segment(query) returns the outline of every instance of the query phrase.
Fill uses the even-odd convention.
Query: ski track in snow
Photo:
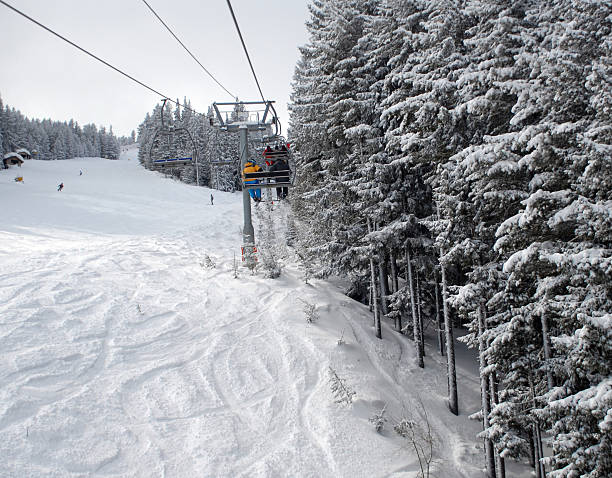
[[[277,292],[264,284],[258,288],[259,303],[245,298],[237,303],[223,284],[231,279],[229,272],[214,271],[195,288],[182,283],[185,277],[195,276],[197,271],[184,247],[170,248],[159,242],[109,242],[75,254],[51,252],[35,261],[47,264],[36,276],[37,290],[21,286],[3,287],[5,308],[13,318],[3,322],[2,339],[10,372],[3,377],[3,403],[13,403],[1,413],[0,430],[23,444],[24,426],[29,442],[48,439],[69,442],[74,462],[65,469],[72,474],[92,470],[103,474],[132,473],[143,477],[156,468],[160,476],[188,476],[194,468],[201,470],[202,476],[271,476],[275,461],[279,462],[278,476],[282,475],[287,462],[296,462],[296,472],[312,461],[324,475],[332,474],[333,465],[312,431],[302,434],[306,421],[299,413],[305,407],[303,393],[318,381],[318,366],[293,336],[276,332],[270,311],[287,298],[288,291]],[[114,438],[109,450],[95,450],[86,431],[89,420],[97,423],[99,417],[106,417],[105,424],[100,423]],[[43,463],[60,467],[71,458],[40,448],[37,462],[43,475]],[[53,435],[39,436],[40,424],[61,417],[71,417],[76,423],[66,429],[65,422]],[[186,452],[178,461],[164,454],[164,450],[177,446]],[[35,268],[31,265],[21,274],[14,269],[10,280],[16,285]],[[142,463],[140,470],[126,470],[120,462]],[[76,462],[89,455],[89,466],[80,469]],[[91,271],[106,271],[92,279]],[[207,447],[207,443],[215,443],[214,454]],[[194,461],[185,463],[185,454]]]
[[[411,450],[390,430],[377,434],[367,419],[387,403],[390,418],[399,418],[403,407],[421,413],[409,397],[421,397],[440,446],[439,477],[462,478],[481,476],[476,423],[465,432],[466,416],[455,419],[445,411],[445,384],[415,367],[412,343],[384,325],[382,342],[374,338],[369,314],[325,281],[305,285],[288,262],[280,279],[268,280],[240,268],[239,278],[234,278],[235,251],[240,251],[241,196],[215,191],[215,207],[198,205],[211,191],[184,186],[125,161],[81,160],[36,164],[36,172],[24,168],[25,184],[16,185],[24,210],[8,216],[6,227],[0,226],[0,393],[0,431],[4,438],[0,446],[0,477],[73,477],[96,476],[139,477],[415,477],[419,466]],[[334,404],[328,381],[329,364],[358,391],[353,406]],[[87,184],[65,179],[65,191],[55,193],[57,167],[64,176],[83,167]],[[315,302],[322,319],[307,326],[299,299]],[[425,371],[445,364],[429,349]],[[5,176],[0,176],[0,188],[14,187]],[[288,211],[275,205],[277,221]],[[344,329],[346,345],[335,344]],[[37,188],[37,196],[28,192],[31,183]]]
[[[3,266],[0,276],[0,342],[3,352],[0,379],[0,430],[5,436],[0,452],[6,465],[0,476],[308,476],[337,475],[332,456],[309,423],[309,400],[320,379],[321,353],[305,346],[302,338],[283,325],[287,308],[277,311],[278,304],[289,301],[289,289],[273,287],[264,281],[231,284],[233,253],[239,244],[239,213],[227,218],[221,213],[214,228],[191,226],[183,230],[136,236],[61,230],[61,222],[54,231],[26,223],[0,232],[5,243],[16,241],[25,249],[15,253],[12,248],[0,249]],[[207,243],[227,240],[230,233],[233,244],[225,245],[231,253],[206,248]],[[219,263],[214,267],[205,267],[204,253]],[[108,202],[93,209],[108,213]]]

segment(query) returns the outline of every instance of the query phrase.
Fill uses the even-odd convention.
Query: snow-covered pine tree
[[[210,165],[205,162],[196,141],[196,137],[204,136],[203,128],[210,127],[208,120],[200,115],[193,112],[190,101],[185,96],[182,103],[184,106],[180,115],[180,127],[188,131],[196,144],[195,151],[188,135],[181,135],[182,147],[185,155],[192,154],[193,162],[191,165],[185,165],[181,174],[181,180],[194,185],[198,180],[200,185],[209,185]],[[196,158],[197,160],[197,171],[196,168]]]
[[[9,151],[13,151],[19,147],[20,139],[19,135],[20,123],[23,119],[21,113],[14,108],[10,108],[6,104],[5,115],[5,135],[4,133],[5,148]]]
[[[150,126],[152,121],[149,113],[147,113],[142,123],[138,126],[137,131],[137,142],[139,143],[138,158],[139,162],[143,165],[146,165],[148,158],[148,152],[152,139],[154,133]]]
[[[4,122],[4,119],[0,120],[3,125],[3,140],[8,139],[12,145],[10,150],[24,148],[32,152],[36,151],[35,158],[44,160],[65,159],[84,156],[100,156],[100,141],[99,134],[95,125],[86,125],[82,128],[73,120],[66,122],[52,121],[48,119],[42,120],[25,118],[18,110],[6,107],[0,116],[2,118],[10,118],[10,121]],[[107,135],[107,141],[117,142],[111,130]],[[7,141],[3,141],[3,147],[6,147]]]
[[[118,159],[120,154],[120,146],[118,141],[112,130],[112,124],[109,128],[109,132],[106,139],[106,145],[107,155],[108,159]]]
[[[371,2],[359,1],[330,0],[326,1],[315,1],[310,7],[312,18],[307,27],[310,33],[310,42],[301,49],[301,56],[294,79],[291,113],[291,134],[296,143],[299,170],[298,185],[294,188],[292,205],[297,220],[303,220],[313,227],[309,235],[317,239],[315,243],[301,243],[300,248],[313,248],[324,264],[317,274],[323,276],[336,272],[346,271],[352,259],[350,251],[355,243],[353,224],[360,222],[355,208],[356,198],[348,182],[354,179],[355,157],[351,142],[345,135],[345,130],[360,123],[361,108],[351,95],[357,87],[354,71],[363,61],[363,55],[358,51],[357,44],[362,35],[366,14],[372,9]],[[366,224],[361,224],[362,235]]]
[[[108,143],[106,129],[104,126],[101,126],[98,131],[98,140],[100,147],[100,157],[104,158],[108,158]]]
[[[276,236],[276,229],[272,212],[273,206],[271,202],[266,202],[263,207],[258,207],[256,212],[259,219],[258,244],[260,266],[263,270],[265,277],[273,279],[278,278],[281,273],[281,266],[279,254],[280,245]]]
[[[4,108],[1,96],[0,99],[0,157],[4,157],[5,150],[4,147],[4,131],[5,127],[4,122]]]
[[[392,160],[388,168],[394,168],[392,175],[400,179],[391,189],[401,198],[400,212],[404,215],[392,226],[397,229],[401,223],[410,233],[405,235],[421,264],[434,265],[435,252],[426,246],[430,242],[427,229],[434,211],[429,183],[438,162],[448,157],[457,141],[453,139],[454,126],[450,121],[449,111],[453,105],[453,72],[465,62],[461,54],[462,15],[452,3],[446,2],[411,3],[394,2],[394,12],[401,19],[402,27],[398,29],[401,44],[391,62],[393,68],[386,78],[382,117],[386,132],[386,150]],[[413,319],[413,336],[420,338],[420,324]],[[435,290],[435,284],[422,284]],[[423,345],[416,343],[419,355]],[[435,276],[431,268],[426,276]]]
[[[523,187],[517,172],[518,157],[512,151],[509,139],[505,136],[511,129],[509,120],[516,97],[512,89],[513,81],[524,77],[524,71],[516,67],[514,57],[521,47],[520,34],[527,25],[522,5],[509,2],[486,2],[474,1],[467,4],[459,22],[449,22],[461,31],[446,39],[446,46],[440,53],[452,61],[445,67],[454,66],[451,74],[441,78],[453,79],[437,96],[443,98],[444,109],[437,111],[437,118],[446,118],[450,133],[443,133],[447,139],[441,143],[452,146],[437,156],[441,158],[440,166],[431,178],[435,190],[442,219],[447,221],[447,226],[434,227],[444,254],[441,258],[443,272],[456,271],[451,276],[452,283],[460,286],[451,300],[456,309],[465,312],[465,319],[472,318],[473,343],[480,347],[483,407],[488,408],[489,385],[487,361],[484,353],[486,341],[476,339],[486,326],[482,323],[488,315],[484,300],[491,296],[491,281],[499,276],[496,254],[490,254],[497,226],[517,209]],[[487,471],[490,477],[496,475],[490,439],[486,437]],[[422,132],[410,140],[418,147]],[[459,153],[445,161],[443,157],[454,150]],[[439,31],[433,21],[431,31]],[[493,134],[502,139],[488,140]],[[484,416],[484,424],[488,426],[488,417]],[[438,67],[438,75],[446,69]],[[440,15],[432,15],[434,20]]]
[[[516,436],[503,434],[529,423],[547,428],[554,438],[553,455],[537,463],[536,471],[542,475],[544,463],[558,476],[605,476],[610,473],[610,440],[606,438],[605,415],[611,404],[605,398],[610,375],[596,366],[610,359],[609,289],[604,284],[602,273],[610,264],[609,219],[609,200],[610,139],[602,129],[601,112],[592,107],[593,103],[606,105],[605,97],[590,88],[589,78],[596,78],[602,57],[609,57],[610,31],[610,7],[600,2],[548,2],[532,12],[531,20],[539,27],[527,49],[518,59],[530,66],[530,76],[514,109],[512,122],[521,128],[519,137],[525,144],[526,153],[521,160],[529,175],[529,196],[523,203],[523,209],[499,228],[496,248],[508,258],[504,267],[510,275],[502,301],[508,312],[498,326],[488,354],[505,370],[500,404],[494,408],[492,423],[503,433],[496,437],[510,455],[511,443],[520,443]],[[530,413],[518,404],[527,397],[533,404]],[[536,459],[543,457],[536,446]]]
[[[331,149],[324,124],[326,107],[323,97],[323,89],[328,81],[322,78],[320,55],[320,50],[326,47],[324,30],[330,21],[330,16],[326,11],[328,2],[321,0],[315,0],[308,7],[311,16],[305,25],[309,34],[309,42],[300,48],[300,56],[297,63],[292,84],[291,102],[289,106],[290,137],[294,141],[298,174],[296,184],[292,191],[292,206],[297,228],[302,232],[297,236],[296,249],[301,265],[310,272],[308,276],[315,273],[317,266],[320,262],[318,250],[320,244],[328,239],[329,233],[325,223],[320,220],[319,211],[329,206],[321,198],[320,193],[326,186],[323,158]]]
[[[439,185],[433,196],[437,206],[436,220],[431,220],[429,226],[435,238],[434,247],[439,253],[442,308],[444,324],[444,339],[446,347],[449,410],[455,415],[459,414],[454,341],[453,324],[450,313],[448,272],[449,264],[446,252],[452,243],[453,224],[451,220],[440,217],[439,210],[443,207],[453,203],[454,197],[443,193],[448,190],[448,171],[438,165],[438,172],[442,178],[436,181]]]
[[[68,155],[64,131],[60,131],[56,135],[55,141],[54,141],[52,150],[53,154],[53,160],[63,160],[67,159]]]
[[[545,38],[545,45],[550,48],[549,64],[560,69],[558,76],[570,103],[551,119],[564,128],[560,149],[555,142],[555,153],[565,159],[565,174],[569,183],[566,196],[567,204],[560,203],[548,218],[548,224],[559,250],[552,250],[547,259],[558,266],[555,276],[541,285],[543,297],[553,299],[551,338],[554,360],[552,364],[555,388],[550,389],[540,415],[546,422],[555,437],[552,456],[544,460],[560,476],[607,476],[612,474],[612,437],[607,424],[612,403],[611,378],[609,364],[612,360],[612,300],[612,287],[608,278],[612,259],[612,188],[612,138],[609,112],[612,99],[609,76],[612,69],[607,62],[607,80],[601,80],[606,71],[602,63],[611,58],[612,27],[612,7],[604,3],[580,1],[559,5],[553,12],[557,19]],[[568,109],[573,106],[581,109]]]

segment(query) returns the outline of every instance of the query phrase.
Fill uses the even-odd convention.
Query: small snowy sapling
[[[257,256],[256,249],[254,244],[245,244],[243,247],[243,257],[244,265],[254,274],[256,270],[257,266]]]
[[[301,299],[299,300],[304,304],[303,309],[307,323],[311,324],[315,322],[320,318],[317,312],[316,311],[316,305],[305,301]]]
[[[205,255],[202,261],[200,261],[200,266],[204,269],[212,269],[216,267],[216,264],[208,254],[205,254]]]
[[[233,262],[233,276],[235,279],[238,278],[238,264],[236,258],[236,254],[234,251]]]
[[[409,412],[394,425],[394,431],[399,435],[408,441],[409,445],[413,448],[418,458],[420,469],[419,478],[430,478],[431,467],[434,463],[434,456],[436,443],[428,416],[422,402],[421,404],[422,419],[420,424]]]
[[[386,404],[382,409],[376,412],[369,418],[369,422],[373,424],[375,428],[376,432],[381,433],[384,428],[384,424],[389,420],[385,417],[386,409]]]
[[[346,379],[340,378],[335,370],[330,366],[328,370],[329,376],[330,376],[329,380],[331,387],[331,389],[335,399],[335,403],[345,403],[346,405],[350,405],[356,392],[351,389],[346,383]]]
[[[259,232],[260,242],[259,247],[262,267],[266,278],[273,279],[278,278],[281,274],[281,264],[278,255],[279,245],[277,244],[274,220],[272,213],[272,205],[269,201],[266,205],[265,210],[259,210],[258,215],[260,219],[260,225]]]

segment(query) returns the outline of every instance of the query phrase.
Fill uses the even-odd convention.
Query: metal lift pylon
[[[250,133],[259,132],[270,132],[273,126],[278,127],[278,120],[274,112],[273,101],[249,102],[238,102],[213,103],[216,119],[214,126],[218,127],[221,131],[234,132],[239,132],[240,144],[240,174],[244,170],[248,157],[248,138]],[[243,214],[244,218],[243,235],[244,250],[252,251],[255,246],[255,237],[251,214],[251,203],[248,188],[243,188]],[[225,119],[218,107],[233,107],[229,117],[226,113]],[[258,106],[265,107],[263,111],[246,111],[246,107],[256,107]]]

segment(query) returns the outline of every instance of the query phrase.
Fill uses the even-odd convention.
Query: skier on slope
[[[64,185],[62,181],[58,186],[57,192],[58,191],[62,191],[64,187]]]

